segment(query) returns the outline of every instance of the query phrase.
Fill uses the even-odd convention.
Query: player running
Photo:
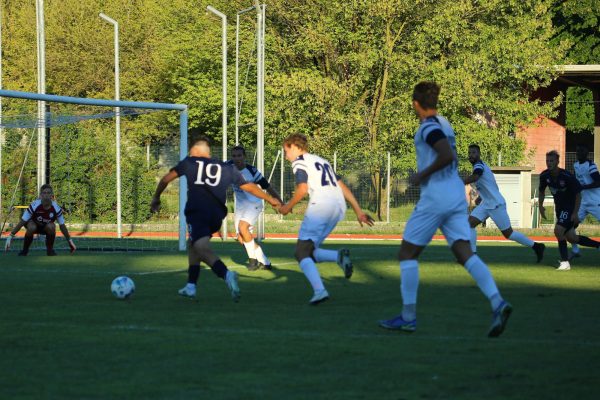
[[[294,195],[288,202],[278,209],[281,214],[286,215],[291,212],[292,208],[308,194],[309,202],[300,229],[296,246],[295,256],[303,272],[310,283],[314,292],[308,304],[315,305],[329,299],[329,294],[325,288],[315,263],[326,262],[337,262],[347,279],[351,278],[353,271],[353,266],[349,256],[349,250],[343,249],[337,251],[320,248],[321,244],[333,230],[339,221],[344,219],[346,208],[346,200],[350,203],[360,224],[373,225],[373,219],[362,211],[356,199],[350,190],[335,173],[329,162],[321,157],[308,153],[308,142],[306,136],[299,134],[292,134],[285,139],[283,144],[286,159],[291,162],[296,184]]]
[[[402,312],[394,318],[379,321],[379,325],[383,328],[408,332],[415,332],[417,325],[416,310],[419,275],[418,257],[431,240],[437,229],[441,229],[456,258],[465,268],[475,281],[482,292],[489,299],[493,315],[492,323],[488,333],[488,337],[497,337],[503,332],[513,307],[503,299],[487,266],[471,249],[469,243],[470,234],[464,185],[457,171],[457,159],[455,141],[455,134],[449,122],[443,117],[437,114],[437,105],[440,88],[435,82],[421,82],[414,87],[412,104],[420,121],[414,140],[416,151],[418,172],[409,178],[412,184],[421,186],[420,198],[406,225],[399,254],[401,277]]]
[[[11,231],[6,240],[5,247],[5,251],[9,250],[11,245],[11,241],[21,228],[25,225],[26,229],[22,250],[17,254],[20,256],[27,256],[35,234],[41,234],[45,235],[46,249],[47,256],[56,256],[57,254],[53,248],[56,235],[56,227],[55,222],[58,222],[60,231],[68,243],[71,253],[75,252],[76,247],[65,224],[62,208],[54,200],[53,187],[49,184],[45,184],[40,187],[40,194],[39,198],[32,202],[24,213],[21,219]]]
[[[185,176],[188,185],[187,200],[185,208],[185,213],[190,241],[188,248],[189,265],[188,270],[188,281],[185,287],[179,290],[179,295],[192,298],[196,296],[196,287],[200,270],[200,262],[206,263],[217,276],[225,281],[235,302],[239,301],[241,294],[238,283],[238,276],[236,272],[230,271],[212,249],[209,242],[213,234],[219,230],[223,220],[227,214],[227,209],[225,205],[227,188],[234,184],[258,197],[266,200],[275,207],[280,206],[280,202],[264,192],[254,183],[245,182],[241,174],[233,165],[211,158],[210,143],[208,137],[202,136],[193,141],[189,156],[183,159],[160,180],[151,203],[151,210],[156,213],[160,207],[160,196],[170,182],[179,177]]]
[[[471,175],[463,179],[465,184],[475,183],[477,189],[482,200],[472,212],[469,217],[469,222],[471,229],[471,233],[470,242],[472,251],[476,253],[477,232],[475,228],[488,217],[492,219],[505,238],[511,240],[528,247],[532,248],[536,255],[538,263],[542,260],[545,248],[544,244],[535,242],[523,234],[512,229],[509,216],[507,212],[505,199],[500,192],[493,173],[489,167],[480,159],[480,147],[476,144],[470,144],[468,152],[469,160],[473,166],[473,170]]]
[[[580,221],[578,217],[581,200],[581,195],[582,187],[576,178],[567,171],[559,167],[559,155],[557,151],[553,150],[546,153],[546,161],[547,169],[540,174],[539,193],[539,209],[542,217],[546,219],[545,210],[543,204],[545,197],[545,188],[549,187],[554,199],[555,207],[555,212],[557,220],[554,230],[555,237],[557,238],[560,257],[560,263],[557,269],[559,271],[566,271],[571,269],[568,258],[567,241],[573,244],[577,244],[588,247],[598,248],[600,243],[582,235],[578,235],[575,230]]]
[[[232,185],[235,195],[235,201],[234,223],[239,243],[243,245],[249,258],[248,270],[253,271],[260,269],[272,270],[272,266],[270,261],[259,244],[255,242],[253,235],[253,227],[256,223],[260,214],[263,210],[263,204],[261,199],[239,188],[239,185]],[[274,198],[283,204],[283,201],[278,193],[256,167],[246,163],[246,155],[244,147],[240,146],[234,146],[231,153],[232,159],[231,161],[243,176],[246,182],[251,182],[257,184]]]

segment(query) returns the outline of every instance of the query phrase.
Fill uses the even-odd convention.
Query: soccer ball
[[[111,286],[111,291],[116,298],[121,299],[125,299],[129,297],[134,293],[135,289],[135,285],[132,279],[126,276],[119,276],[112,281]]]

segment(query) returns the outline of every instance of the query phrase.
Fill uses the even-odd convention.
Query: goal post
[[[73,97],[7,90],[0,90],[0,98],[9,98],[36,101],[44,101],[50,104],[55,103],[71,104],[81,106],[108,107],[120,110],[133,109],[131,110],[177,111],[179,114],[179,159],[183,159],[187,156],[188,148],[188,105],[180,104],[129,101],[98,99]],[[186,228],[184,212],[185,206],[187,199],[187,183],[185,179],[179,179],[178,212],[178,248],[181,252],[186,249]],[[2,116],[0,128],[4,128],[10,125],[4,115]],[[0,141],[0,153],[4,144]],[[123,110],[119,112],[123,115]]]

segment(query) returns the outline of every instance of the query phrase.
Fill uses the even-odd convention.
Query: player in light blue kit
[[[435,82],[421,82],[414,87],[412,104],[421,122],[414,139],[417,158],[417,173],[409,178],[412,184],[421,186],[420,198],[406,225],[399,254],[401,274],[401,291],[403,306],[401,314],[388,320],[379,320],[379,325],[383,328],[408,332],[415,332],[417,324],[416,314],[417,294],[419,283],[419,268],[417,259],[424,248],[431,240],[437,229],[441,229],[456,258],[465,268],[473,278],[484,295],[489,299],[493,314],[492,324],[488,332],[488,337],[497,337],[503,332],[513,307],[503,299],[487,266],[471,249],[469,243],[470,234],[464,185],[457,172],[457,161],[454,131],[447,120],[437,114],[437,105],[440,88]]]
[[[322,243],[340,221],[344,218],[346,209],[346,200],[350,203],[360,224],[373,225],[373,219],[363,212],[351,191],[340,179],[336,174],[328,161],[318,156],[308,153],[308,145],[307,138],[300,134],[292,134],[286,138],[283,144],[286,159],[291,162],[296,181],[296,187],[293,197],[285,204],[278,209],[282,216],[288,214],[296,204],[309,194],[309,203],[299,231],[295,254],[300,267],[312,286],[314,293],[309,303],[315,305],[328,299],[329,295],[325,288],[315,263],[326,262],[337,262],[348,280],[351,276],[354,270],[347,249],[336,250],[328,250],[320,248]]]
[[[476,144],[469,145],[469,160],[473,166],[472,174],[464,179],[465,184],[475,183],[477,189],[483,201],[470,213],[469,222],[471,229],[471,238],[470,240],[472,252],[476,252],[476,245],[477,239],[476,226],[489,217],[491,218],[502,233],[504,237],[523,245],[532,248],[536,255],[538,264],[543,258],[545,248],[544,244],[535,242],[523,234],[512,229],[509,216],[507,212],[505,199],[500,192],[493,173],[489,167],[480,159],[480,147]]]
[[[236,203],[235,201],[234,224],[238,240],[244,247],[249,258],[248,270],[253,271],[260,269],[272,270],[272,266],[270,261],[259,244],[255,242],[253,235],[253,227],[256,223],[263,209],[263,203],[261,199],[243,190],[237,185],[232,185],[235,195]],[[232,158],[231,162],[239,171],[247,182],[255,183],[281,203],[283,202],[280,196],[256,167],[246,163],[246,155],[244,147],[238,145],[232,148],[231,154]]]
[[[592,161],[588,160],[589,150],[585,144],[578,144],[576,147],[576,154],[577,160],[573,165],[576,178],[582,187],[581,196],[581,202],[578,214],[578,220],[583,221],[588,213],[600,221],[600,174],[596,164]],[[580,257],[580,251],[577,244],[573,244],[569,260]]]

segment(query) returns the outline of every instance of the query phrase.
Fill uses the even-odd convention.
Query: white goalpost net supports
[[[42,101],[48,104],[68,104],[93,108],[99,107],[101,109],[110,108],[110,112],[104,112],[91,115],[75,116],[71,115],[59,116],[53,121],[45,122],[47,126],[67,125],[81,121],[94,119],[111,118],[117,115],[126,115],[128,110],[142,110],[138,112],[132,112],[128,115],[143,114],[152,111],[175,111],[179,113],[179,141],[178,145],[179,149],[178,160],[187,156],[188,148],[188,105],[179,104],[108,100],[51,95],[0,89],[0,101],[6,98],[37,102]],[[184,212],[187,195],[187,184],[185,179],[179,179],[179,186],[177,218],[177,232],[173,232],[177,238],[177,248],[182,251],[186,249],[186,228]],[[31,121],[31,117],[26,123],[12,122],[5,113],[0,121],[0,129],[3,134],[0,138],[0,162],[4,162],[6,158],[3,153],[7,140],[7,130],[12,129],[22,132],[24,127],[35,128],[39,127],[39,121]],[[15,204],[7,204],[3,201],[2,217],[11,213],[6,207],[14,208]],[[0,192],[0,201],[2,201],[2,193],[7,191],[6,185],[2,185]],[[115,241],[115,250],[119,250],[118,241],[123,240],[129,240],[120,238]],[[3,174],[7,174],[5,166],[0,164],[0,170]],[[120,155],[120,149],[115,148],[115,157]],[[132,189],[128,189],[124,194],[132,195]],[[107,194],[97,194],[99,200]],[[115,178],[115,182],[121,182],[120,176]],[[69,154],[63,162],[69,163]],[[28,204],[36,197],[25,200]],[[138,171],[134,171],[129,174],[142,174]],[[143,250],[143,248],[133,248],[129,250]],[[53,184],[47,176],[46,182]],[[115,210],[117,214],[121,215],[121,210]],[[66,218],[69,227],[69,214]],[[113,112],[113,108],[118,109],[117,113]],[[4,106],[3,111],[6,111],[8,107]],[[144,192],[140,197],[147,196]],[[61,192],[55,194],[61,197]],[[46,168],[38,165],[37,168]],[[22,115],[15,118],[23,118]],[[17,143],[20,137],[16,137]]]

